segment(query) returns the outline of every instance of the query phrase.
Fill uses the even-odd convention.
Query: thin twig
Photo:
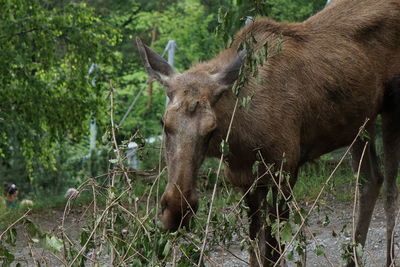
[[[206,244],[207,240],[207,236],[209,231],[209,227],[210,223],[213,204],[215,197],[217,189],[217,185],[218,179],[221,169],[224,156],[222,152],[220,159],[217,172],[215,183],[213,189],[208,216],[206,226],[203,243],[201,249],[199,260],[197,266],[200,267],[203,257]],[[233,121],[236,111],[239,99],[237,97],[236,101],[232,115],[229,126],[225,141],[227,143],[229,139],[230,132],[232,127]]]

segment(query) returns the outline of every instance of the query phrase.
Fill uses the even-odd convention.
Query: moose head
[[[187,227],[198,206],[198,198],[195,187],[197,174],[209,148],[210,142],[218,128],[217,114],[214,109],[222,95],[231,88],[238,76],[243,61],[244,53],[240,53],[221,70],[213,72],[200,71],[193,68],[183,73],[177,72],[160,56],[144,44],[137,37],[137,44],[142,61],[149,76],[165,86],[166,93],[170,100],[161,119],[165,135],[165,154],[168,171],[168,183],[161,200],[162,212],[162,221],[165,229],[175,231],[180,227]]]

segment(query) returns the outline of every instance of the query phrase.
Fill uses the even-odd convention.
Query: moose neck
[[[240,106],[238,98],[229,90],[218,102],[214,108],[217,120],[217,132],[210,141],[208,152],[208,156],[215,157],[221,157],[221,144],[222,140],[228,140],[229,148],[228,156],[224,159],[227,161],[236,161],[236,155],[246,155],[245,158],[241,157],[237,159],[243,163],[248,160],[250,165],[252,161],[254,161],[252,156],[248,153],[255,147],[251,140],[252,138],[251,122],[249,119],[246,109]]]

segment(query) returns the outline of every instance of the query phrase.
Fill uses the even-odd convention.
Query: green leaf
[[[252,174],[256,174],[257,173],[260,162],[261,161],[257,161],[257,160],[253,163],[252,168]]]
[[[358,243],[356,247],[356,254],[357,258],[362,258],[363,256],[363,247],[362,245]]]
[[[89,237],[89,233],[87,231],[83,230],[80,237],[80,245],[83,246],[85,245]]]
[[[109,162],[113,164],[114,164],[118,163],[118,159],[110,159]]]
[[[164,255],[162,256],[167,256],[172,246],[172,244],[170,240],[169,239],[166,243],[162,254]]]
[[[45,241],[45,245],[46,249],[47,249],[56,254],[57,253],[61,252],[62,247],[63,249],[63,244],[62,240],[54,236],[49,237],[49,235],[46,235]]]
[[[271,186],[268,191],[266,199],[267,199],[267,203],[270,205],[273,205],[273,194]]]
[[[222,140],[221,143],[221,151],[223,155],[223,156],[227,156],[229,153],[229,143],[228,143],[224,140]]]
[[[301,225],[302,221],[301,215],[299,213],[295,213],[293,216],[293,220],[296,225]]]
[[[25,229],[26,229],[28,234],[31,239],[43,238],[45,234],[35,223],[28,219],[25,219],[24,222]]]
[[[283,222],[283,225],[280,236],[281,240],[281,241],[286,242],[290,242],[292,238],[292,228],[290,223],[288,222]]]
[[[325,250],[323,246],[317,246],[315,252],[317,256],[320,256],[324,254],[325,252]]]
[[[277,40],[277,46],[276,50],[277,54],[280,54],[282,50],[283,38],[282,34],[281,33]]]
[[[240,106],[247,109],[248,110],[250,106],[250,103],[253,97],[253,94],[249,95],[240,99]]]
[[[363,141],[367,141],[371,139],[369,132],[365,129],[362,129],[362,130],[359,135],[360,139]]]

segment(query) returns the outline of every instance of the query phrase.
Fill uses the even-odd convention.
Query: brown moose
[[[383,182],[386,196],[385,205],[387,220],[387,266],[394,266],[393,232],[397,208],[396,203],[398,192],[395,179],[398,171],[400,154],[400,0],[336,0],[325,9],[301,23],[278,23],[269,19],[259,19],[247,26],[238,33],[231,47],[209,61],[197,64],[183,73],[176,72],[166,61],[137,39],[137,43],[142,60],[149,75],[165,85],[170,101],[162,118],[166,139],[166,158],[168,170],[168,184],[161,201],[163,228],[173,231],[188,224],[197,207],[196,176],[205,157],[220,157],[220,143],[226,136],[237,98],[231,89],[249,55],[249,50],[241,50],[244,42],[251,36],[257,41],[253,51],[260,51],[268,44],[271,52],[267,60],[258,67],[258,80],[247,72],[248,81],[242,89],[240,97],[253,95],[248,108],[236,108],[229,138],[230,153],[224,158],[226,178],[232,183],[247,192],[245,200],[249,208],[250,238],[258,241],[263,266],[273,266],[281,256],[277,248],[278,242],[271,233],[271,227],[263,224],[262,210],[266,210],[271,218],[279,214],[281,220],[288,219],[289,213],[285,205],[278,205],[279,211],[265,200],[272,178],[268,174],[256,182],[255,190],[248,191],[258,177],[251,170],[259,154],[268,165],[283,166],[283,170],[290,175],[290,187],[295,184],[299,167],[306,162],[333,150],[351,144],[367,117],[369,121],[366,126],[370,139],[362,161],[361,172],[363,182],[360,186],[359,204],[355,240],[364,246],[374,206]],[[384,177],[381,172],[373,140],[375,124],[378,114],[382,116],[384,159]],[[353,166],[358,167],[366,139],[358,138],[352,148]],[[250,251],[250,264],[257,267],[259,263],[254,251]],[[266,167],[260,164],[258,173],[265,173]],[[283,192],[287,193],[288,185],[281,184]]]

